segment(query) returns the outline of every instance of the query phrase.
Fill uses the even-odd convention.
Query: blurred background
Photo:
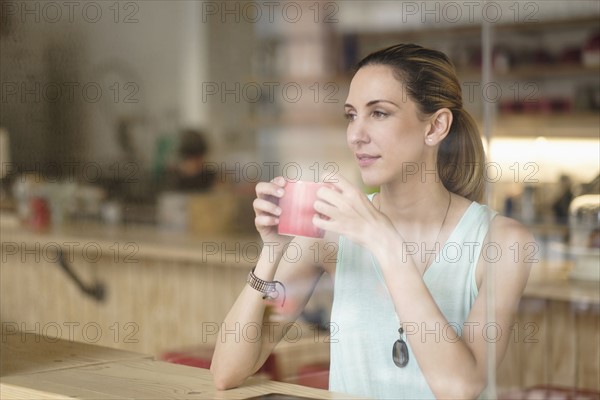
[[[386,1],[74,1],[1,1],[0,37],[0,133],[2,257],[2,299],[0,318],[4,327],[43,331],[46,326],[71,321],[103,327],[99,344],[148,352],[165,359],[206,366],[218,326],[244,283],[248,269],[256,260],[260,244],[253,228],[252,200],[255,184],[281,174],[292,179],[318,180],[338,171],[361,186],[358,170],[346,146],[343,107],[355,63],[372,51],[402,41],[442,50],[453,60],[462,83],[464,103],[480,124],[487,151],[488,203],[502,213],[524,222],[534,233],[537,243],[520,250],[535,261],[506,357],[495,375],[500,398],[521,398],[526,391],[549,397],[577,393],[584,395],[600,391],[600,256],[599,203],[600,143],[600,3],[596,1],[500,1],[496,2]],[[326,335],[332,286],[325,277],[301,319],[302,341],[284,341],[262,372],[271,378],[320,387],[326,385],[328,354]],[[51,333],[65,337],[67,329]]]

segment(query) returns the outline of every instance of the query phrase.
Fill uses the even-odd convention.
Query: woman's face
[[[399,180],[405,181],[414,179],[416,174],[421,174],[426,151],[425,138],[430,126],[429,121],[423,121],[418,118],[417,105],[407,95],[402,83],[395,78],[390,67],[379,65],[370,65],[360,69],[353,78],[345,106],[345,111],[348,121],[347,142],[358,163],[363,181],[367,186],[377,186]]]

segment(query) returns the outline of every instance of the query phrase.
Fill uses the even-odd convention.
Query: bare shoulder
[[[495,243],[499,251],[499,256],[497,266],[502,268],[504,275],[504,279],[514,279],[517,286],[523,287],[528,279],[531,267],[533,263],[537,262],[539,247],[533,235],[527,227],[518,221],[498,214],[492,221],[488,235],[490,240]]]
[[[535,238],[527,227],[520,222],[514,219],[502,215],[498,215],[492,219],[488,236],[502,246],[503,244],[526,243],[530,243],[535,242]]]
[[[496,275],[496,283],[504,286],[504,291],[508,287],[513,287],[515,292],[520,294],[527,282],[532,264],[536,262],[539,255],[539,248],[534,237],[528,228],[517,220],[500,215],[496,215],[492,220],[484,243],[494,249],[486,255],[482,252],[476,272],[477,285],[480,289],[484,278],[486,266],[490,264],[495,267],[501,269],[502,273]]]

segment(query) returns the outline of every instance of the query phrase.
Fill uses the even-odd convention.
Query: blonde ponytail
[[[478,128],[474,120],[466,110],[461,108],[453,111],[453,122],[449,134],[442,142],[438,151],[437,166],[438,172],[445,187],[452,192],[465,197],[473,201],[482,202],[485,190],[484,173],[485,155],[481,138]]]

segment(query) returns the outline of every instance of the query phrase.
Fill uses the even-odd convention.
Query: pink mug
[[[316,192],[322,187],[326,187],[327,183],[318,182],[318,183],[306,181],[287,181],[284,188],[285,192],[284,196],[279,200],[279,206],[283,210],[279,218],[278,233],[282,235],[311,237],[316,238],[323,238],[325,232],[321,229],[313,225],[312,220],[314,216],[318,214],[314,209],[314,204],[317,198]]]

